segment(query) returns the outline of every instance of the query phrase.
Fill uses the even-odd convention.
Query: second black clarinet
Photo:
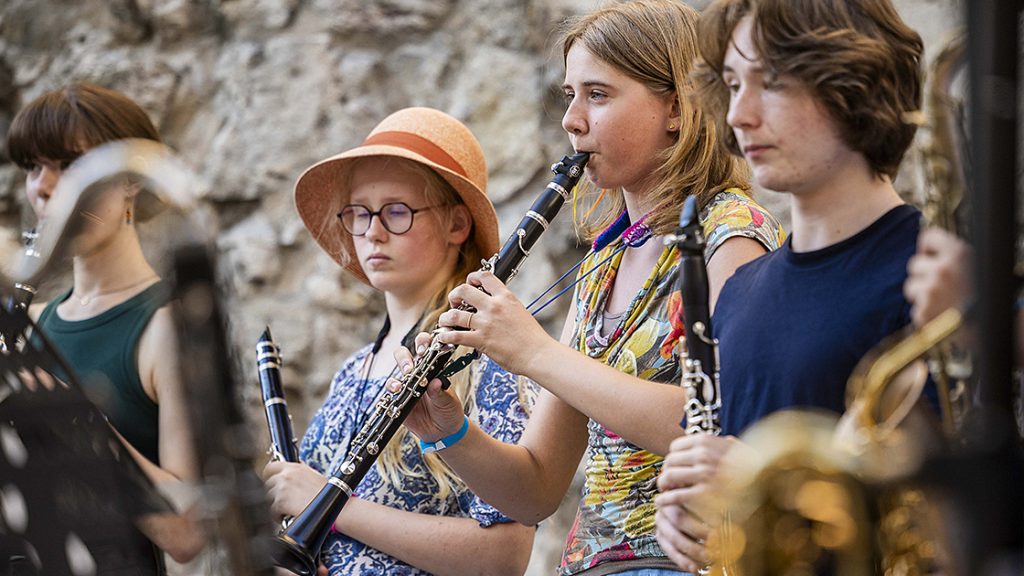
[[[270,454],[274,461],[299,462],[298,448],[281,381],[280,370],[282,363],[279,349],[272,338],[270,328],[266,327],[256,345],[258,371],[264,407],[271,438]]]
[[[685,420],[681,423],[687,434],[700,433],[718,435],[720,431],[719,413],[721,406],[718,367],[718,342],[714,338],[712,332],[709,299],[709,287],[704,253],[706,245],[695,195],[686,199],[681,213],[679,226],[675,233],[666,238],[666,244],[673,243],[680,250],[679,283],[684,319],[685,335],[681,357],[683,375],[682,385],[686,392]]]

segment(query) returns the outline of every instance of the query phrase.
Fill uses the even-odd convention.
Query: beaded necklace
[[[570,274],[576,271],[589,256],[589,253],[568,270],[531,302],[527,307],[534,316],[607,262],[626,249],[642,247],[653,235],[652,230],[646,223],[647,213],[635,223],[630,224],[628,212],[624,210],[611,226],[598,235],[593,242],[591,252],[596,253],[604,249],[618,239],[622,241],[622,245],[590,269],[538,307],[531,310],[537,302],[557,286]]]

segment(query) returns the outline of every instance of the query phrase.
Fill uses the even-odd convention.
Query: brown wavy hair
[[[578,43],[598,58],[659,95],[676,94],[681,114],[681,125],[674,144],[662,151],[654,176],[655,186],[649,193],[654,205],[646,221],[656,235],[668,233],[676,226],[683,201],[690,195],[696,195],[702,207],[718,193],[728,188],[750,189],[748,171],[744,163],[732,156],[722,144],[718,127],[693,99],[694,92],[690,78],[697,54],[697,26],[699,12],[677,0],[634,0],[608,6],[563,22],[560,35],[564,61],[572,47]],[[606,191],[600,211],[590,220],[576,223],[587,239],[591,239],[614,222],[626,206],[620,192]],[[595,191],[586,183],[580,183],[584,193]]]
[[[839,125],[842,139],[848,146],[864,155],[875,172],[893,177],[918,128],[909,118],[921,108],[923,76],[921,64],[923,44],[919,35],[905,24],[889,0],[718,0],[705,11],[699,23],[700,51],[702,58],[694,75],[703,106],[716,118],[730,150],[737,155],[741,154],[734,135],[725,122],[730,93],[722,78],[723,64],[735,27],[746,16],[752,19],[752,40],[766,73],[795,78],[809,87]]]

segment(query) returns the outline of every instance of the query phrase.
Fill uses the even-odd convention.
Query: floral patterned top
[[[340,465],[343,455],[384,389],[385,378],[363,380],[360,372],[372,347],[368,345],[346,360],[333,379],[327,398],[312,419],[300,446],[300,459],[322,474]],[[406,511],[442,516],[473,518],[483,527],[512,520],[481,500],[464,486],[458,486],[444,500],[437,495],[438,485],[426,468],[417,439],[409,433],[402,443],[402,460],[418,477],[407,476],[401,485],[393,485],[378,466],[374,466],[355,489],[355,495],[360,498]],[[469,417],[490,435],[504,442],[515,443],[519,440],[535,397],[536,388],[532,382],[508,373],[486,357],[482,357],[469,366],[470,392],[466,404]],[[320,560],[328,569],[330,576],[351,575],[427,575],[427,573],[345,535],[331,532],[324,545]]]
[[[654,532],[656,482],[664,459],[626,441],[613,431],[592,420],[588,424],[589,434],[584,487],[576,519],[568,535],[560,570],[561,575],[609,574],[632,568],[649,567],[675,568],[656,543]],[[605,338],[601,336],[602,314],[622,257],[621,251],[577,286],[575,328],[571,345],[582,352],[624,372],[647,380],[679,386],[681,375],[676,344],[683,332],[679,317],[681,299],[676,285],[680,258],[675,246],[664,248],[658,262],[632,301],[623,317]],[[715,196],[700,214],[707,242],[705,258],[709,259],[727,239],[738,236],[754,239],[770,250],[777,249],[784,239],[784,233],[777,220],[745,194],[737,190],[728,190]],[[590,254],[581,270],[582,275],[607,258],[620,247],[620,239]]]

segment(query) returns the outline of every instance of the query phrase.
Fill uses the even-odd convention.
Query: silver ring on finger
[[[474,318],[474,313],[470,312],[468,312],[469,318],[467,324],[467,330],[472,330],[471,326],[473,318]]]

